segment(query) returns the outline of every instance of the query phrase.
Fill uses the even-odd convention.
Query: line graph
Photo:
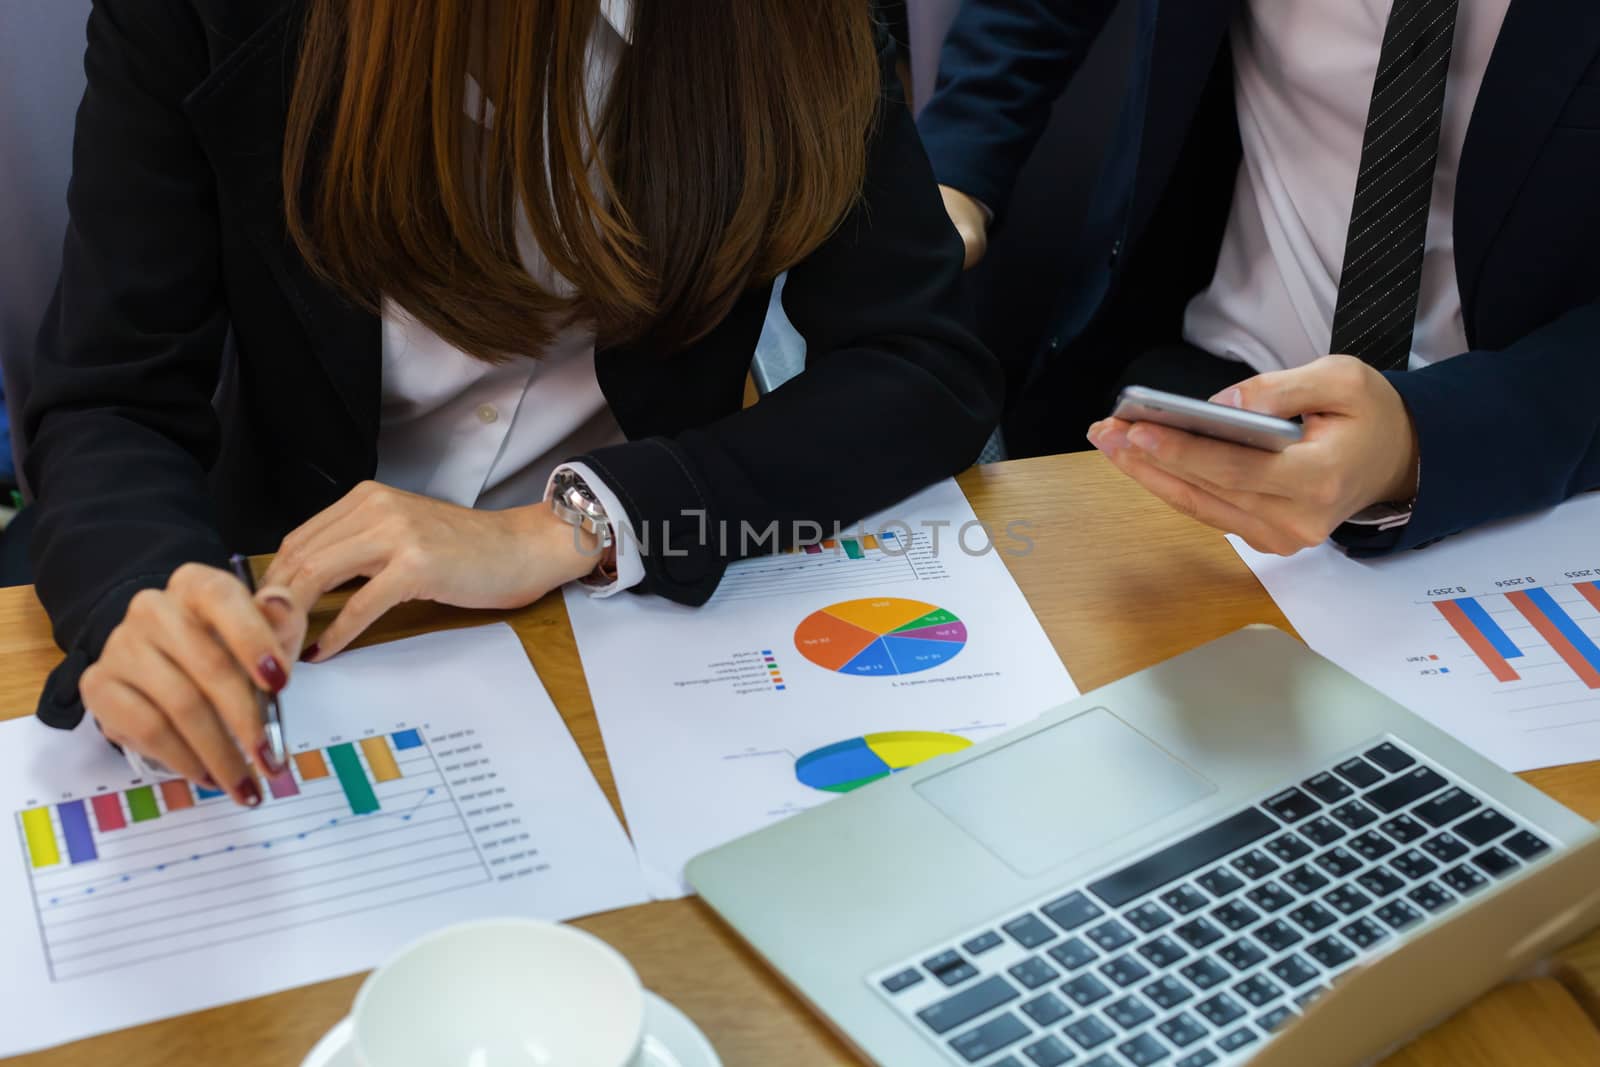
[[[360,913],[490,882],[537,858],[472,729],[430,739],[424,726],[402,728],[296,752],[285,773],[269,781],[268,796],[258,809],[239,808],[218,794],[177,781],[139,783],[123,791],[71,797],[16,813],[41,941],[52,981],[68,981],[311,924],[337,922]]]
[[[302,841],[323,831],[338,827],[342,820],[336,817],[327,819],[324,824],[275,838],[228,845],[224,847],[150,865],[143,868],[133,868],[119,875],[95,882],[58,887],[57,894],[48,900],[48,907],[55,908],[72,899],[59,894],[91,895],[98,889],[133,883],[144,876],[161,873],[217,857],[247,852],[253,849],[267,850],[276,845],[298,840]],[[419,808],[438,791],[434,787],[424,790],[424,797],[409,810],[390,817],[406,822],[411,821]]]

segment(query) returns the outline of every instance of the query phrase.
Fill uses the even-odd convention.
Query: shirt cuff
[[[637,539],[630,520],[619,499],[588,465],[578,462],[561,464],[553,473],[545,491],[545,498],[548,499],[555,476],[563,471],[569,471],[582,479],[602,505],[612,525],[613,540],[616,548],[616,580],[603,585],[585,585],[591,596],[607,597],[634,587],[643,581],[645,573]]]

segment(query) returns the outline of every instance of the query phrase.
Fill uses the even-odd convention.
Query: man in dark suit
[[[1062,280],[1054,328],[1006,429],[1013,452],[1031,455],[1076,447],[1087,424],[1124,384],[1148,384],[1282,416],[1303,416],[1306,441],[1278,455],[1112,418],[1088,426],[1088,437],[1122,469],[1171,504],[1260,548],[1287,553],[1332,536],[1352,549],[1370,552],[1422,545],[1484,521],[1552,505],[1600,484],[1600,7],[1593,0],[1131,0],[1141,6],[1133,60],[1120,117],[1080,239],[1104,251],[1091,270]],[[1003,222],[1017,173],[1115,0],[966,0],[941,57],[940,88],[919,123],[970,263],[981,256],[990,224]]]

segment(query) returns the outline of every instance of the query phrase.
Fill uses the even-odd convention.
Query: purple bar
[[[70,860],[74,864],[97,859],[97,853],[83,800],[74,800],[57,806]]]
[[[298,795],[300,791],[292,771],[286,768],[281,774],[268,778],[267,783],[272,796],[276,799],[282,799]]]
[[[823,551],[820,544],[811,543],[804,546],[804,551],[809,554],[817,554]]]

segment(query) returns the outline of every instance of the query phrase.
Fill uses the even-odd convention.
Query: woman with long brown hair
[[[998,371],[950,311],[963,256],[862,0],[101,0],[89,18],[88,88],[79,115],[63,275],[41,336],[28,419],[35,580],[68,658],[47,686],[40,715],[57,726],[75,726],[86,704],[108,737],[251,805],[260,799],[252,768],[271,774],[253,691],[283,688],[317,597],[355,577],[368,579],[305,655],[326,660],[397,602],[422,598],[479,609],[522,606],[567,581],[585,580],[601,595],[630,587],[694,605],[709,598],[731,558],[795,542],[796,531],[850,522],[972,462],[998,415]],[[787,271],[781,304],[808,346],[805,373],[744,411],[741,391],[776,278]],[[222,568],[228,551],[279,553],[256,598]]]

